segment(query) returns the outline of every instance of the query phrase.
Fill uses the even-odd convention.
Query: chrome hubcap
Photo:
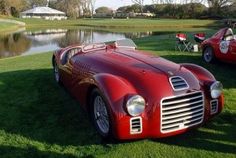
[[[59,72],[57,64],[55,64],[54,69],[54,73],[55,79],[58,83],[59,81]]]
[[[109,131],[109,124],[108,115],[105,103],[101,96],[96,96],[95,100],[94,101],[94,112],[95,120],[98,126],[102,133],[107,134]]]

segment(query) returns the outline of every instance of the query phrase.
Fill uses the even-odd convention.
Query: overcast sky
[[[110,7],[108,8],[116,9],[120,7],[121,6],[130,5],[132,4],[131,0],[96,0],[96,8],[103,6]],[[152,1],[153,0],[145,0],[145,4],[150,4]]]

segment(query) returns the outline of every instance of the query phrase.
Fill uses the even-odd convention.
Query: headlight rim
[[[146,106],[146,100],[140,95],[137,94],[129,96],[127,100],[125,105],[127,113],[131,116],[134,117],[140,116],[144,111]],[[141,98],[143,101],[144,102],[142,111],[136,114],[134,114],[131,110],[130,112],[130,108],[128,107],[132,106],[131,103],[133,101],[135,101],[133,100],[138,98]]]
[[[210,94],[213,99],[217,99],[218,98],[222,95],[223,91],[223,84],[219,81],[215,81],[211,84],[210,89]],[[221,89],[217,89],[219,91],[220,91],[218,95],[214,96],[213,91],[214,90],[216,90],[216,89],[215,85],[216,86],[219,85],[219,86],[217,87]]]

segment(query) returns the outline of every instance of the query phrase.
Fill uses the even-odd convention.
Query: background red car
[[[182,133],[194,127],[200,126],[214,116],[220,113],[223,108],[222,84],[214,78],[212,74],[205,69],[199,66],[191,64],[177,64],[157,56],[152,55],[135,49],[136,45],[131,40],[125,39],[107,44],[103,43],[67,47],[55,52],[52,59],[56,81],[63,84],[80,103],[90,114],[96,128],[99,133],[104,137],[113,137],[120,139],[154,138],[165,137]]]
[[[211,63],[215,61],[216,61],[216,59],[223,61],[236,63],[236,38],[231,28],[224,28],[220,30],[214,35],[210,38],[206,40],[202,43],[203,53],[203,55],[202,55],[205,62]]]

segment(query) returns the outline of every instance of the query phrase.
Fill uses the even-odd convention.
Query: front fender
[[[210,106],[210,101],[214,100],[216,100],[212,98],[210,94],[210,85],[215,81],[216,81],[215,77],[207,70],[204,68],[200,66],[193,64],[184,63],[180,65],[183,66],[187,69],[191,71],[200,81],[202,88],[204,89],[205,95],[206,106],[205,111],[205,121],[206,121],[212,117],[220,113],[222,110],[224,106],[224,98],[223,93],[218,99],[218,112],[215,114],[214,115],[210,114],[211,104]]]
[[[109,104],[112,113],[119,113],[119,115],[121,115],[125,114],[124,108],[123,106],[128,95],[134,94],[138,93],[136,91],[130,83],[126,80],[120,77],[109,74],[103,73],[94,76],[94,81],[96,85],[106,98]]]
[[[184,67],[193,73],[200,81],[201,82],[203,83],[207,83],[212,82],[216,80],[212,73],[210,72],[206,69],[200,66],[194,64],[186,63],[181,63],[183,64],[179,64]]]
[[[111,120],[113,131],[113,135],[117,138],[121,138],[125,136],[121,136],[128,133],[129,133],[129,117],[130,117],[126,111],[125,104],[127,99],[129,95],[133,94],[137,94],[136,90],[133,87],[128,81],[120,77],[109,74],[99,74],[94,76],[94,80],[96,85],[100,90],[105,97],[109,105],[108,109],[110,113]]]

